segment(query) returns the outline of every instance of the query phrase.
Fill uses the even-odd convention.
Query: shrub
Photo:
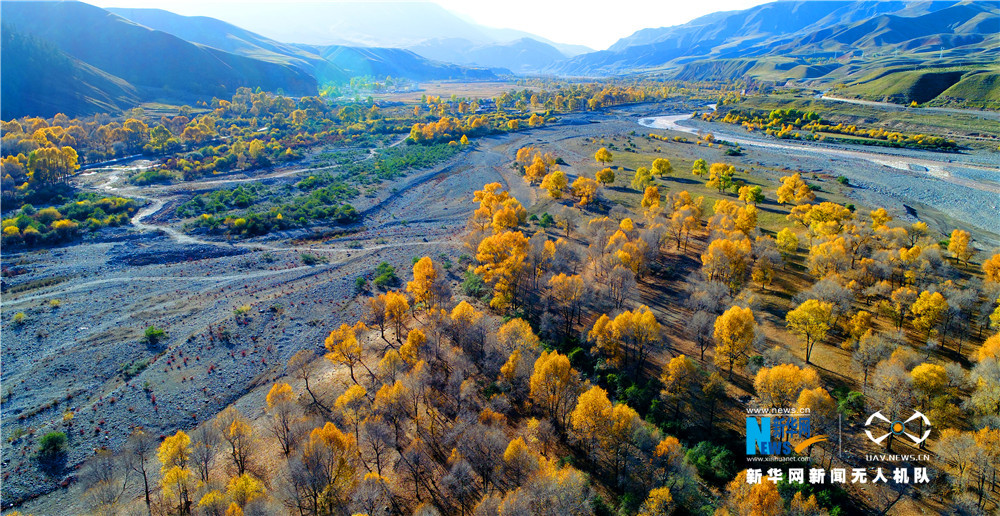
[[[380,288],[384,288],[398,284],[399,279],[394,268],[388,262],[381,262],[376,268],[376,276],[373,283]]]
[[[486,292],[486,286],[481,276],[475,273],[473,269],[469,268],[465,273],[461,287],[464,293],[468,296],[476,298],[482,297]]]
[[[164,330],[155,326],[156,325],[152,325],[147,327],[144,334],[144,341],[151,345],[155,345],[165,338],[166,334]]]
[[[366,289],[367,281],[364,277],[360,276],[355,279],[355,292],[358,293],[362,292]]]
[[[44,435],[39,441],[39,446],[37,454],[39,462],[50,464],[56,462],[59,458],[65,454],[66,450],[67,436],[62,432],[54,431]]]
[[[301,253],[300,257],[303,263],[310,266],[316,265],[320,263],[325,263],[329,260],[326,257],[315,255],[308,253]]]
[[[23,312],[19,312],[14,315],[13,320],[13,324],[16,326],[21,326],[26,323],[27,317]]]
[[[700,476],[710,481],[720,484],[732,478],[736,473],[735,468],[734,457],[731,451],[721,446],[715,445],[708,441],[702,441],[686,453],[687,461],[695,466]]]
[[[841,184],[845,186],[850,186],[850,184],[849,180],[846,176],[840,175],[842,176],[838,176],[836,180]]]

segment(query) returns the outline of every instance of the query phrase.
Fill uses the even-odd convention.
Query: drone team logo
[[[883,415],[880,411],[877,411],[869,416],[865,424],[865,432],[870,440],[879,445],[887,438],[891,435],[904,436],[911,440],[915,445],[919,445],[927,439],[931,432],[931,423],[925,415],[918,411],[914,411],[912,416],[905,420],[891,420]],[[921,420],[926,431],[919,437],[907,431],[907,424],[918,419]],[[884,430],[889,430],[877,437],[872,433],[872,428]],[[888,424],[887,429],[883,424]]]

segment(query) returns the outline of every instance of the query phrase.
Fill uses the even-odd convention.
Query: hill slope
[[[942,1],[916,3],[898,2],[781,1],[761,5],[747,10],[711,14],[682,25],[657,29],[645,29],[617,42],[606,51],[581,55],[552,67],[551,71],[566,75],[602,75],[653,68],[669,68],[700,60],[774,56],[834,57],[859,49],[887,52],[899,49],[911,52],[926,48],[972,47],[983,42],[997,26],[996,6],[989,3]]]
[[[7,120],[28,115],[49,117],[61,112],[82,115],[117,111],[136,105],[139,101],[138,92],[127,82],[70,57],[38,39],[20,34],[11,26],[5,24],[2,29],[0,80],[3,84],[2,91],[0,118]]]
[[[314,76],[319,83],[343,82],[355,76],[384,77],[388,75],[418,80],[464,79],[492,79],[496,76],[491,72],[433,62],[411,52],[395,48],[306,45],[282,43],[217,19],[205,17],[188,17],[157,9],[108,9],[113,12],[142,25],[169,33],[191,42],[266,61],[294,66]]]
[[[77,2],[3,2],[0,7],[3,20],[17,31],[47,42],[65,54],[98,69],[122,79],[134,86],[143,100],[159,98],[179,99],[197,97],[231,95],[237,88],[245,86],[273,91],[281,89],[292,95],[316,94],[317,86],[315,79],[304,71],[288,65],[254,59],[191,43],[176,36],[139,25],[97,7]],[[32,63],[28,63],[31,67],[24,73],[43,73]]]

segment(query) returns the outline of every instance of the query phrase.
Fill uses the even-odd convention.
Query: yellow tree
[[[779,407],[788,407],[798,399],[803,390],[819,388],[819,379],[815,370],[811,368],[803,368],[790,364],[781,364],[770,368],[762,368],[757,374],[754,380],[754,387],[761,400],[762,404],[770,408]]]
[[[660,487],[658,488],[653,488],[649,493],[645,501],[639,510],[638,516],[668,516],[673,514],[675,507],[669,487]]]
[[[530,397],[537,404],[542,407],[555,422],[558,426],[565,426],[565,419],[579,387],[579,380],[577,371],[572,368],[567,357],[555,351],[544,351],[534,363],[534,371],[529,381]]]
[[[764,195],[760,186],[754,185],[743,185],[738,190],[738,198],[746,204],[755,205],[764,201]]]
[[[732,293],[738,292],[743,284],[751,256],[751,242],[745,238],[734,239],[724,238],[719,238],[712,241],[701,257],[703,268],[703,273],[709,280],[722,282],[728,285]]]
[[[264,483],[248,473],[244,473],[230,479],[227,488],[227,493],[231,500],[240,507],[244,507],[250,502],[265,495]]]
[[[1000,332],[986,339],[976,355],[976,360],[980,362],[985,362],[991,359],[1000,361]]]
[[[632,180],[631,183],[632,188],[639,191],[643,191],[647,187],[651,185],[653,181],[652,173],[645,167],[638,167]]]
[[[691,386],[698,378],[698,369],[694,362],[683,354],[673,358],[664,366],[660,379],[664,387],[661,393],[669,400],[673,400],[675,404],[675,418],[679,418],[682,404],[689,397],[688,392]]]
[[[714,324],[713,337],[716,343],[714,360],[717,367],[728,367],[730,380],[735,366],[743,367],[747,362],[749,355],[753,348],[756,325],[751,309],[737,306],[733,306],[717,318]]]
[[[812,351],[816,343],[823,340],[830,328],[833,307],[831,303],[812,299],[805,301],[796,308],[786,314],[786,324],[788,329],[802,339],[805,345],[805,352],[806,364],[810,363]]]
[[[537,154],[531,163],[525,167],[525,177],[530,184],[534,184],[541,181],[547,172],[549,168],[539,153]]]
[[[708,172],[708,167],[707,162],[703,159],[698,159],[694,161],[692,169],[692,174],[701,177],[705,176]]]
[[[398,291],[392,291],[385,294],[386,303],[385,306],[387,319],[393,322],[395,329],[395,333],[397,342],[402,341],[402,329],[406,314],[410,307],[406,295]]]
[[[990,282],[996,283],[1000,283],[1000,253],[998,253],[983,262],[982,267],[985,279]]]
[[[570,422],[573,431],[584,445],[585,449],[589,454],[600,439],[610,431],[613,406],[605,390],[597,386],[593,386],[578,397],[575,408],[570,414]]]
[[[343,323],[339,328],[332,331],[325,340],[325,346],[328,351],[326,358],[336,364],[346,365],[349,369],[351,380],[358,384],[354,374],[354,367],[360,363],[363,365],[363,349],[357,338],[357,333],[364,331],[366,327],[363,323],[359,322],[352,326]]]
[[[476,257],[480,264],[475,270],[476,274],[480,274],[486,283],[493,284],[494,294],[490,304],[496,310],[503,311],[515,304],[517,287],[524,272],[524,265],[529,243],[527,238],[521,232],[509,231],[487,237],[479,244]]]
[[[925,333],[925,341],[929,338],[932,330],[940,324],[944,315],[948,309],[948,305],[947,301],[941,293],[937,292],[932,293],[927,291],[923,291],[912,305],[910,311],[913,316],[913,324],[915,329]]]
[[[313,428],[303,449],[303,462],[308,463],[321,484],[310,488],[310,495],[317,507],[314,513],[333,514],[340,512],[335,508],[347,501],[347,496],[355,484],[355,473],[354,462],[358,452],[354,437],[340,431],[333,423],[327,422],[321,427]]]
[[[597,187],[597,182],[594,180],[580,175],[572,184],[571,190],[574,197],[578,198],[580,206],[585,206],[591,203],[596,199]]]
[[[613,161],[613,156],[611,152],[606,148],[602,146],[595,154],[595,160],[601,164],[605,164]]]
[[[623,367],[628,363],[629,349],[635,349],[636,369],[641,370],[646,354],[647,348],[659,339],[661,327],[648,307],[643,305],[632,311],[626,311],[611,319],[605,315],[599,318],[588,335],[590,339],[596,343],[595,349],[603,352],[608,355],[612,363],[619,364]]]
[[[777,233],[776,243],[779,251],[782,255],[783,259],[786,261],[797,252],[799,244],[798,238],[792,230],[786,226]]]
[[[407,283],[407,291],[413,296],[414,306],[421,306],[428,310],[437,305],[437,298],[434,287],[435,283],[438,279],[438,272],[431,258],[425,256],[416,262],[413,267],[413,273],[414,277],[413,281]]]
[[[596,180],[604,185],[608,185],[614,183],[615,179],[615,175],[614,171],[610,168],[604,168],[596,173]]]
[[[970,236],[969,232],[960,229],[956,229],[951,233],[948,246],[948,250],[955,258],[957,262],[963,262],[967,265],[974,252],[973,248],[970,245]]]
[[[541,184],[541,188],[547,190],[551,198],[556,199],[561,198],[568,184],[568,180],[564,172],[557,170],[546,175],[543,179]]]
[[[780,179],[782,183],[777,190],[777,200],[779,204],[793,203],[798,204],[805,201],[810,201],[815,199],[815,195],[806,183],[802,179],[800,173],[796,173],[790,176],[785,176]]]
[[[190,453],[191,439],[184,431],[178,431],[172,436],[166,437],[157,450],[157,457],[161,464],[161,484],[167,497],[177,497],[179,511],[183,511],[188,506],[188,492],[192,473],[188,466],[188,460]]]
[[[732,184],[732,177],[735,172],[735,167],[722,163],[713,163],[709,169],[709,178],[705,185],[710,188],[716,188],[720,193],[729,188]]]
[[[659,177],[667,176],[673,174],[673,169],[672,165],[668,159],[662,158],[657,158],[652,162],[651,169],[653,173]]]
[[[863,336],[873,328],[872,319],[872,314],[864,310],[859,310],[844,324],[846,332],[850,340],[848,341],[851,345],[849,349],[858,344]]]
[[[648,209],[660,206],[660,196],[658,188],[655,186],[647,186],[645,190],[644,195],[641,201],[641,207]]]
[[[743,470],[726,486],[726,499],[722,508],[723,512],[716,512],[720,516],[765,516],[778,515],[784,512],[784,505],[775,483],[765,480],[758,483],[747,483],[747,470]]]

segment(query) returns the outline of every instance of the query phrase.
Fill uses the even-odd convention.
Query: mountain
[[[540,71],[566,58],[564,54],[553,46],[530,38],[522,38],[504,43],[477,44],[469,40],[457,38],[440,38],[425,41],[408,49],[426,58],[455,63],[490,67],[505,68],[517,73],[531,73]]]
[[[61,112],[73,116],[124,109],[150,100],[184,103],[215,97],[227,97],[243,86],[296,95],[316,95],[319,83],[342,82],[359,75],[404,77],[413,80],[488,80],[510,71],[470,67],[429,60],[405,49],[394,48],[358,48],[335,45],[315,46],[279,42],[217,19],[202,17],[188,17],[157,9],[104,9],[78,2],[0,2],[0,16],[4,22],[3,81],[3,117]]]
[[[404,77],[414,80],[473,79],[496,79],[495,74],[489,70],[477,69],[430,61],[410,51],[394,48],[368,47],[353,47],[341,45],[318,45],[282,43],[218,19],[198,16],[188,17],[157,9],[130,9],[112,8],[108,10],[139,24],[172,34],[188,41],[243,56],[275,63],[290,65],[305,71],[317,79],[318,83],[344,82],[355,76]]]
[[[880,1],[845,2],[837,1],[778,1],[739,11],[713,13],[678,26],[655,29],[644,29],[618,41],[606,51],[580,55],[551,67],[550,71],[565,75],[603,75],[654,68],[673,68],[696,61],[745,58],[749,56],[786,56],[790,53],[812,57],[836,57],[838,52],[850,51],[856,43],[868,48],[885,50],[889,37],[910,41],[915,39],[940,40],[943,45],[964,45],[981,41],[990,24],[995,33],[995,5],[987,3],[944,1],[920,2]],[[962,28],[971,38],[957,39],[951,38],[955,25],[952,18],[958,19]],[[876,34],[871,39],[862,42],[865,34]],[[719,63],[707,63],[707,69],[717,67]]]
[[[7,120],[31,115],[49,117],[61,112],[85,115],[123,110],[139,103],[139,96],[135,88],[122,79],[111,75],[66,55],[54,47],[36,38],[18,33],[13,27],[5,23],[0,32],[2,63],[0,67],[0,82],[3,86],[0,95],[0,118]]]
[[[427,80],[455,79],[474,80],[489,80],[498,78],[495,71],[483,68],[465,67],[447,63],[428,60],[408,50],[393,48],[364,48],[335,45],[314,47],[302,45],[301,47],[312,50],[322,57],[323,61],[337,70],[342,70],[346,77],[369,76],[381,78],[386,76],[403,77],[418,81]],[[509,73],[509,71],[495,70],[501,73]],[[317,77],[323,78],[321,74]]]
[[[287,65],[255,59],[192,43],[171,34],[142,26],[94,6],[78,2],[1,2],[0,11],[3,21],[19,32],[49,43],[63,53],[106,73],[120,78],[135,87],[142,99],[223,96],[231,95],[237,88],[245,86],[273,91],[280,89],[292,95],[316,94],[316,80],[303,70]]]
[[[302,69],[311,69],[321,58],[316,55],[292,45],[279,42],[217,19],[203,16],[184,16],[160,9],[134,8],[107,8],[106,10],[128,20],[149,28],[171,34],[184,40],[243,56],[281,64],[290,64]]]
[[[431,2],[398,2],[299,2],[254,4],[252,9],[228,9],[213,14],[217,17],[275,40],[317,46],[350,46],[408,48],[427,58],[452,63],[488,67],[496,67],[534,72],[559,60],[592,51],[580,45],[563,45],[523,31],[488,27],[468,21]],[[140,23],[147,23],[120,10],[113,10]],[[522,66],[518,59],[542,65]],[[514,52],[509,59],[503,59],[503,52]],[[169,30],[160,25],[155,25],[162,30]]]

